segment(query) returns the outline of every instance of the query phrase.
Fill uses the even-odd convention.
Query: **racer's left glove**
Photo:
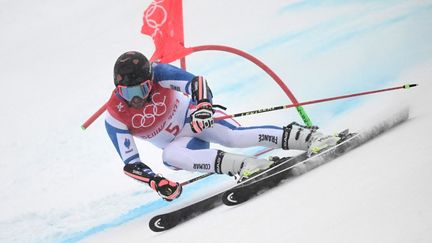
[[[208,102],[202,102],[197,105],[197,110],[192,113],[190,117],[191,117],[191,123],[190,123],[192,131],[195,133],[199,133],[203,131],[205,129],[212,127],[214,123],[213,117],[213,113],[212,104]]]
[[[193,78],[191,82],[191,88],[192,100],[197,103],[196,110],[190,115],[191,121],[191,128],[194,133],[199,133],[208,128],[212,127],[214,123],[213,116],[212,93],[210,89],[207,84],[207,82],[202,76],[198,76]]]

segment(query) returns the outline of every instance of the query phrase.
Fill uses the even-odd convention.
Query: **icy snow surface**
[[[300,101],[304,101],[394,86],[410,82],[420,84],[414,89],[307,106],[306,110],[314,122],[329,133],[348,127],[358,132],[408,106],[412,110],[408,121],[342,157],[294,179],[238,207],[221,206],[165,233],[154,233],[147,228],[148,220],[155,213],[171,209],[232,184],[230,177],[214,176],[185,187],[183,196],[174,203],[163,202],[145,186],[123,175],[121,162],[105,131],[103,119],[99,119],[85,132],[79,126],[107,100],[113,87],[112,66],[118,55],[129,50],[139,50],[149,55],[154,51],[151,39],[139,33],[144,10],[151,1],[83,1],[2,1],[0,11],[0,59],[2,91],[0,98],[0,121],[3,128],[0,141],[0,242],[264,242],[432,242],[432,133],[430,127],[432,119],[431,103],[432,85],[432,1],[275,1],[184,0],[185,34],[186,45],[221,44],[235,47],[249,52],[262,60],[282,78]],[[226,53],[204,52],[188,56],[188,71],[206,76],[216,97],[215,102],[227,106],[229,113],[287,104],[289,100],[268,76],[248,61]],[[155,170],[171,178],[182,180],[199,174],[170,171],[162,165],[159,150],[144,142],[138,142],[143,157]],[[284,125],[299,118],[294,110],[270,113],[238,119],[243,125],[262,124]],[[252,154],[261,148],[236,151]]]

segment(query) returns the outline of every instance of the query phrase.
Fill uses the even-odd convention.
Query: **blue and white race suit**
[[[232,119],[216,121],[213,127],[206,129],[200,133],[193,133],[188,120],[190,115],[194,110],[194,105],[191,98],[191,82],[195,75],[171,65],[167,64],[153,64],[154,84],[147,102],[143,107],[138,109],[129,106],[127,102],[114,90],[110,99],[107,104],[107,109],[105,121],[107,131],[118,153],[125,164],[137,162],[143,162],[133,138],[145,139],[163,150],[163,161],[168,167],[190,171],[215,172],[215,161],[218,150],[209,148],[210,143],[216,143],[226,147],[239,148],[258,146],[273,148],[281,148],[283,131],[281,127],[273,126],[242,127]],[[224,115],[219,110],[213,116]]]

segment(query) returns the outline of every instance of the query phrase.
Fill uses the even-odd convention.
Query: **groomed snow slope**
[[[432,47],[432,1],[254,1],[238,0],[198,1],[184,0],[186,46],[209,44],[224,44],[247,51],[261,59],[278,73],[298,98],[303,101],[393,86],[411,82],[421,84],[416,89],[305,107],[314,122],[330,133],[346,127],[359,130],[407,105],[411,107],[411,118],[407,122],[341,158],[297,178],[241,206],[233,208],[222,206],[168,232],[157,235],[147,229],[150,214],[180,204],[233,182],[223,177],[210,178],[186,188],[183,197],[171,204],[162,201],[146,187],[123,175],[122,164],[105,131],[103,119],[99,119],[84,133],[79,125],[105,102],[113,88],[112,71],[114,60],[122,53],[129,50],[139,50],[149,55],[154,51],[151,39],[140,34],[143,10],[150,4],[150,0],[106,1],[99,0],[89,1],[12,1],[1,1],[0,16],[0,63],[1,71],[0,122],[2,129],[0,143],[0,242],[189,242],[383,242],[432,242],[431,139]],[[290,103],[287,98],[267,75],[249,62],[225,53],[204,52],[188,56],[188,70],[207,77],[214,93],[216,102],[227,106],[230,113]],[[243,125],[266,124],[284,125],[300,117],[292,110],[239,119]],[[160,150],[143,142],[138,142],[142,153],[154,170],[179,181],[192,174],[171,172],[160,164]],[[257,152],[255,148],[243,152],[250,154]]]

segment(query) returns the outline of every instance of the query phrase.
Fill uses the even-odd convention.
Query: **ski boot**
[[[339,141],[341,138],[336,135],[325,135],[321,133],[317,132],[313,137],[311,142],[307,151],[309,157],[314,154],[315,154],[319,153],[327,148],[335,146]]]
[[[243,155],[236,154],[224,152],[222,151],[218,151],[218,155],[216,159],[216,173],[225,174],[232,176],[238,176],[240,181],[258,174],[263,171],[269,168],[273,165],[275,161],[273,160],[260,159]]]
[[[340,139],[340,137],[336,135],[325,135],[317,131],[319,129],[316,126],[310,127],[303,126],[295,122],[294,122],[283,128],[284,130],[282,138],[283,140],[282,144],[282,148],[286,150],[290,149],[301,150],[306,151],[308,156],[309,157],[322,151],[325,149],[336,145]]]

